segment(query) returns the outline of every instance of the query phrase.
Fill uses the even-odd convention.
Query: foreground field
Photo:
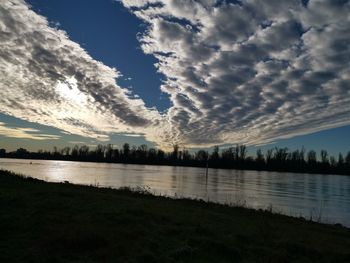
[[[350,230],[339,226],[323,225],[285,216],[242,208],[236,208],[190,200],[175,200],[122,190],[103,189],[77,185],[47,183],[32,179],[28,179],[5,172],[0,171],[0,262],[350,262]]]

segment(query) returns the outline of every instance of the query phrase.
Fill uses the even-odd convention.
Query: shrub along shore
[[[0,170],[0,262],[350,262],[350,230],[341,226],[326,225],[267,212],[184,199],[178,200],[125,190],[117,190],[68,184],[50,183],[24,177]]]
[[[308,151],[303,147],[299,150],[290,151],[288,148],[280,148],[276,147],[268,150],[264,153],[261,149],[258,149],[255,156],[248,156],[247,146],[243,145],[221,149],[217,146],[210,152],[203,150],[191,152],[183,148],[181,149],[175,144],[172,152],[165,152],[160,149],[150,148],[146,145],[134,146],[125,143],[122,148],[118,148],[110,144],[106,145],[99,145],[92,149],[85,145],[75,146],[73,148],[67,147],[60,149],[54,147],[53,151],[48,151],[38,150],[38,152],[30,152],[25,149],[20,148],[12,152],[8,152],[4,149],[0,149],[0,158],[9,158],[51,160],[79,161],[84,162],[100,162],[115,163],[136,164],[202,167],[229,169],[288,172],[303,173],[334,174],[346,175],[350,175],[350,150],[345,156],[341,153],[337,156],[330,156],[326,150],[321,150],[319,154],[312,150]]]

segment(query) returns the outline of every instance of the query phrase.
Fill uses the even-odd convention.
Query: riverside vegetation
[[[19,148],[17,151],[8,152],[4,149],[0,149],[0,158],[42,159],[51,160],[62,160],[117,163],[163,165],[202,167],[207,166],[211,168],[239,169],[293,172],[304,173],[337,174],[350,175],[350,150],[345,156],[341,153],[336,157],[330,156],[326,150],[321,150],[319,154],[312,150],[307,151],[303,148],[299,150],[289,151],[288,148],[280,148],[276,147],[268,150],[264,153],[259,148],[254,156],[247,156],[247,149],[245,145],[238,145],[220,150],[218,146],[214,147],[212,152],[201,150],[192,153],[185,149],[180,149],[178,145],[174,145],[172,152],[165,152],[160,149],[150,148],[145,145],[131,147],[127,142],[120,149],[110,144],[106,145],[98,145],[94,150],[85,145],[71,147],[65,147],[61,149],[54,147],[53,151],[46,151],[40,150],[36,152],[30,152],[23,148]]]
[[[48,183],[34,179],[27,178],[4,171],[0,171],[0,262],[7,262],[338,262],[349,262],[350,254],[350,230],[338,225],[326,225],[272,213],[268,211],[260,211],[239,207],[232,207],[187,199],[178,200],[162,197],[156,197],[144,192],[135,192],[125,189],[118,190],[57,183]]]

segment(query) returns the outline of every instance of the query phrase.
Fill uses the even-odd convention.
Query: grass
[[[0,262],[350,262],[350,230],[344,227],[320,224],[267,212],[189,200],[174,200],[169,198],[152,196],[144,193],[136,193],[126,190],[116,190],[66,184],[50,183],[15,175],[8,172],[0,171]]]

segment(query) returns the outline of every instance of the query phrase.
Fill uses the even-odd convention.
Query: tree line
[[[210,153],[204,150],[191,152],[186,149],[180,149],[178,145],[174,145],[172,152],[166,152],[160,149],[150,148],[144,144],[137,147],[126,143],[121,148],[117,148],[110,144],[106,145],[99,145],[93,149],[85,145],[79,146],[60,148],[54,147],[52,151],[48,151],[40,150],[36,152],[30,152],[24,148],[20,148],[15,151],[8,152],[4,149],[0,149],[0,158],[48,159],[51,160],[62,160],[117,163],[142,164],[185,166],[236,169],[262,170],[269,171],[302,172],[311,173],[334,174],[345,174],[350,175],[350,150],[344,157],[341,152],[337,157],[330,156],[326,150],[321,150],[319,154],[313,150],[307,151],[303,148],[299,150],[289,151],[288,148],[280,148],[276,147],[268,150],[265,153],[259,148],[254,156],[248,156],[246,145],[238,145],[220,150],[217,145]]]

